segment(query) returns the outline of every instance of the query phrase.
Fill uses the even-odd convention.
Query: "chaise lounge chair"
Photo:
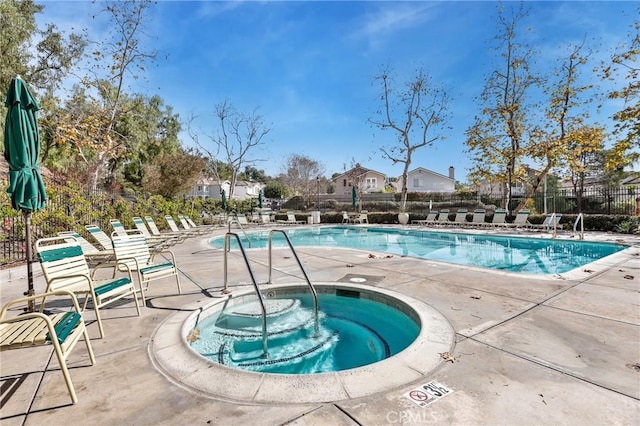
[[[517,228],[525,227],[529,224],[528,220],[528,217],[530,213],[529,210],[520,210],[516,215],[514,222],[510,223],[505,223],[504,227]]]
[[[58,236],[65,237],[73,237],[67,240],[72,242],[74,238],[81,247],[85,257],[93,262],[96,262],[112,260],[114,258],[114,254],[113,249],[100,249],[95,246],[88,241],[81,235],[74,231],[61,231],[63,232],[58,232]]]
[[[287,220],[277,220],[276,223],[283,224],[292,225],[296,225],[308,223],[306,221],[298,220],[297,219],[294,213],[288,211],[287,216]]]
[[[88,231],[92,238],[93,238],[106,250],[113,250],[113,245],[111,239],[99,226],[95,225],[85,225],[85,229]]]
[[[484,209],[475,209],[473,215],[472,223],[471,221],[465,225],[469,226],[482,227],[489,225],[485,222],[486,212]]]
[[[435,222],[438,215],[438,211],[430,211],[425,219],[421,220],[412,220],[412,224],[424,225],[431,224]]]
[[[136,230],[129,230],[125,236],[113,232],[112,237],[116,259],[120,270],[126,269],[137,273],[143,304],[146,304],[145,293],[145,288],[148,288],[150,282],[163,278],[175,276],[179,295],[181,290],[178,270],[175,259],[175,255],[169,250],[163,250],[152,253],[147,244],[144,235]],[[156,261],[155,258],[158,254],[167,255],[171,261]]]
[[[557,229],[562,215],[561,213],[552,213],[547,216],[542,224],[532,224],[528,223],[525,228],[531,229],[544,230],[548,231],[553,229]]]
[[[466,219],[467,213],[467,209],[458,209],[455,216],[454,221],[450,221],[446,224],[450,225],[459,226],[463,226],[467,223]]]
[[[438,217],[434,224],[442,225],[446,225],[452,223],[449,219],[449,209],[442,209],[444,210],[440,210]]]

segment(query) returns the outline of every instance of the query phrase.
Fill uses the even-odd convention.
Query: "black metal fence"
[[[82,190],[77,196],[81,196],[90,206],[80,211],[74,208],[73,201],[68,193],[61,193],[48,201],[48,209],[66,212],[66,214],[48,215],[46,220],[33,223],[31,227],[33,240],[54,235],[59,231],[71,229],[74,225],[97,224],[105,230],[109,219],[103,214],[95,214],[107,210],[120,220],[117,209],[110,209],[121,196],[111,193]],[[580,213],[593,215],[637,215],[640,192],[639,188],[601,188],[585,192],[582,197]],[[482,208],[501,207],[503,201],[499,198],[468,192],[451,193],[409,193],[407,211],[423,213],[430,209]],[[0,266],[26,260],[25,225],[23,215],[15,215],[1,218],[0,239]],[[552,195],[537,194],[532,199],[526,200],[525,207],[536,213],[554,212],[566,214],[578,214],[578,198],[573,194],[559,193]],[[361,208],[373,212],[394,212],[398,210],[399,202],[399,194],[361,194]],[[349,210],[351,206],[351,196],[339,196],[335,194],[321,194],[316,198],[323,214],[333,211]],[[513,211],[523,200],[515,196],[508,207]],[[311,211],[318,207],[317,202],[308,207]]]

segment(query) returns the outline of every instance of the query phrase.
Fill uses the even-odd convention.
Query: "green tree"
[[[263,193],[266,198],[275,199],[282,199],[288,197],[289,193],[287,186],[281,182],[275,181],[270,181],[264,186]]]
[[[569,54],[561,61],[551,77],[545,78],[544,90],[549,97],[543,124],[533,128],[524,144],[524,156],[535,160],[542,166],[533,179],[525,180],[526,194],[515,210],[523,209],[526,203],[538,190],[551,170],[564,164],[579,175],[581,167],[576,158],[587,161],[591,156],[587,154],[603,148],[602,128],[587,123],[589,116],[588,106],[593,97],[588,95],[593,87],[589,82],[581,82],[580,70],[588,65],[588,54],[583,54],[583,45],[578,46],[569,46]]]
[[[16,1],[12,0],[0,0],[0,56],[2,63],[0,67],[0,90],[4,93],[8,87],[12,78],[19,75],[26,81],[39,99],[42,107],[55,101],[52,94],[61,84],[63,80],[73,68],[81,57],[87,44],[83,36],[73,32],[67,36],[58,30],[54,24],[47,24],[44,29],[37,27],[35,16],[43,11],[45,6],[37,5],[31,0]],[[6,114],[4,103],[0,103],[0,126],[3,127]],[[46,115],[47,109],[43,109],[40,118]],[[5,144],[0,144],[2,150]]]
[[[487,78],[483,90],[478,99],[481,111],[470,128],[466,132],[467,138],[466,143],[471,154],[472,168],[468,176],[476,184],[483,181],[497,182],[502,189],[503,203],[502,207],[509,208],[513,183],[525,178],[524,169],[520,163],[525,153],[524,145],[527,132],[532,129],[530,112],[538,109],[528,101],[528,93],[540,80],[531,72],[530,65],[533,50],[522,41],[525,37],[519,37],[519,24],[528,16],[521,6],[508,15],[501,4],[498,9],[498,31],[494,39],[493,50],[499,53],[499,61],[497,67]]]
[[[612,116],[615,123],[614,136],[618,138],[609,154],[609,158],[605,165],[608,170],[614,170],[638,160],[640,145],[640,67],[637,63],[640,50],[640,21],[636,20],[633,27],[629,33],[630,42],[619,47],[619,51],[613,54],[610,63],[605,65],[603,71],[603,77],[608,80],[619,82],[626,81],[626,85],[610,92],[607,97],[614,100],[619,99],[624,101],[623,108]]]
[[[238,179],[247,181],[265,183],[268,181],[268,176],[266,175],[264,170],[258,169],[253,166],[246,166],[244,171],[238,174]]]
[[[142,40],[147,34],[144,26],[146,15],[151,4],[151,0],[123,0],[116,2],[108,2],[102,12],[109,15],[111,24],[108,34],[93,50],[95,65],[94,74],[84,80],[85,86],[93,89],[97,95],[94,102],[98,104],[97,131],[91,140],[96,154],[92,170],[91,187],[97,187],[101,177],[107,174],[111,160],[121,155],[128,142],[116,129],[123,116],[131,112],[131,106],[127,104],[128,99],[125,93],[127,77],[137,78],[144,73],[146,63],[154,61],[158,51],[147,50]]]
[[[158,194],[168,198],[173,198],[181,194],[187,193],[196,182],[205,165],[205,160],[199,156],[183,151],[175,153],[163,155],[156,158],[153,163],[146,163],[144,166],[144,176],[142,180],[143,187],[146,192],[152,194]]]

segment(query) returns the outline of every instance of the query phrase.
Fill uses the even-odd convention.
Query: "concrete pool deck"
[[[224,233],[224,228],[172,247],[181,271],[182,295],[175,295],[175,282],[170,279],[154,282],[148,292],[147,306],[138,318],[130,301],[101,310],[106,336],[100,339],[92,311],[86,315],[97,364],[90,366],[83,346],[76,347],[68,361],[79,402],[72,406],[58,366],[49,347],[1,352],[0,359],[2,382],[0,420],[3,426],[51,424],[129,424],[152,425],[200,424],[329,425],[432,424],[640,424],[640,236],[586,232],[585,240],[622,242],[633,247],[575,271],[557,276],[534,276],[500,272],[398,256],[389,257],[364,251],[332,248],[303,247],[295,248],[312,282],[349,282],[351,278],[366,278],[365,284],[398,292],[427,303],[446,317],[456,333],[451,360],[444,359],[427,373],[416,371],[413,379],[368,395],[325,403],[301,403],[293,398],[285,403],[258,404],[251,401],[226,400],[189,389],[164,376],[153,363],[152,340],[155,330],[175,313],[221,296],[223,281],[223,251],[208,246],[207,238]],[[20,297],[27,287],[26,265],[0,270],[0,303]],[[288,249],[275,249],[273,283],[300,282],[302,276]],[[453,392],[425,407],[418,406],[407,394],[434,380]],[[229,287],[233,292],[250,284],[249,273],[236,250],[229,257]],[[259,283],[268,281],[268,259],[266,250],[247,250],[253,270]],[[38,266],[34,264],[36,293],[44,291],[45,283]],[[385,374],[391,378],[400,374],[391,368]],[[357,383],[363,390],[377,383]],[[472,231],[508,233],[515,230]],[[549,236],[543,233],[531,233],[532,237]],[[571,238],[565,232],[558,238]]]

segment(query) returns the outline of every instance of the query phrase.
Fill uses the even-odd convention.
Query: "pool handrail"
[[[246,265],[262,310],[262,330],[263,358],[268,358],[267,331],[267,316],[266,307],[263,296],[259,289],[256,279],[241,241],[237,233],[227,232],[224,239],[224,280],[223,293],[230,293],[227,289],[228,274],[227,261],[229,248],[229,238],[233,236],[236,240]]]
[[[274,229],[269,232],[268,246],[269,260],[269,276],[268,283],[272,284],[272,237],[274,233],[281,233],[284,237],[295,259],[299,266],[313,297],[315,320],[315,334],[317,335],[319,331],[318,316],[318,301],[317,292],[315,288],[312,284],[288,236],[284,230]]]
[[[584,239],[584,218],[583,213],[579,213],[577,216],[573,226],[573,231],[574,235],[577,231],[577,227],[579,221],[580,224],[580,231],[579,235],[580,235],[579,239],[582,240]]]
[[[231,225],[235,223],[236,224],[238,225],[247,241],[250,248],[252,247],[251,242],[251,240],[245,230],[241,223],[236,219],[230,219],[228,222],[228,233],[231,233]]]

